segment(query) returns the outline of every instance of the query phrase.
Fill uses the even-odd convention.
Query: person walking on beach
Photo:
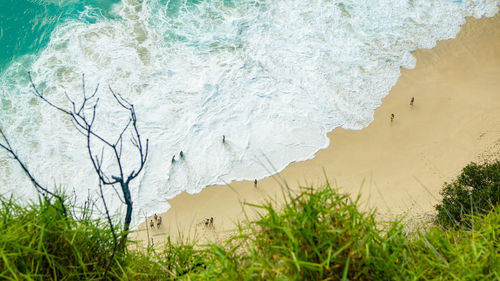
[[[222,142],[224,145],[225,141],[225,135],[223,135],[222,138]]]
[[[390,116],[390,121],[393,122],[393,121],[395,117],[396,116],[392,113]]]
[[[257,188],[257,179],[255,179],[254,182],[254,187]]]
[[[210,220],[210,226],[213,227],[213,217],[211,217]]]
[[[414,97],[412,97],[410,102],[410,106],[413,106],[414,101]]]
[[[154,228],[154,225],[153,220],[150,220],[150,227],[153,228]]]
[[[154,217],[155,223],[157,221],[158,217],[156,213],[155,212]]]

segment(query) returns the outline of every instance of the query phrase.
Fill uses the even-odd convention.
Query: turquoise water
[[[0,44],[1,48],[0,57],[0,71],[17,58],[23,55],[30,54],[36,54],[46,46],[50,39],[51,33],[58,24],[63,24],[69,20],[75,20],[93,23],[100,17],[104,17],[113,18],[112,11],[113,4],[120,2],[120,0],[88,0],[84,1],[72,0],[2,0],[0,3]],[[91,13],[84,13],[87,9]]]
[[[21,56],[28,54],[37,54],[46,46],[50,39],[52,31],[58,26],[70,21],[76,21],[90,23],[94,23],[99,20],[104,19],[115,19],[119,16],[113,13],[114,4],[119,4],[121,0],[2,0],[0,3],[0,44],[1,48],[0,57],[0,72],[12,62]],[[161,0],[154,4],[158,7],[166,7],[168,17],[176,17],[180,10],[195,10],[203,0]],[[184,38],[173,33],[165,35],[166,39],[175,40],[184,40]],[[241,0],[224,0],[223,5],[229,7],[234,7],[236,2]]]

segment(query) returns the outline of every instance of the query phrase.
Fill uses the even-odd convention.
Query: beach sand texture
[[[316,154],[315,159],[293,163],[279,174],[258,181],[257,188],[252,181],[234,182],[227,186],[210,186],[198,194],[183,193],[169,201],[171,209],[162,215],[163,223],[160,229],[149,230],[146,234],[144,223],[132,237],[145,242],[149,235],[159,245],[169,233],[175,240],[180,233],[185,237],[196,237],[202,242],[226,239],[237,222],[255,218],[255,211],[245,206],[247,217],[243,211],[243,203],[261,203],[270,198],[281,198],[282,188],[286,183],[292,189],[302,186],[323,187],[327,177],[331,184],[340,188],[341,192],[355,196],[361,191],[363,205],[389,216],[407,213],[412,217],[431,213],[439,197],[439,192],[444,182],[452,180],[468,162],[499,157],[500,149],[500,14],[492,18],[475,19],[469,18],[455,39],[441,41],[431,50],[424,49],[413,52],[418,61],[415,69],[402,69],[402,75],[382,104],[375,112],[374,120],[367,128],[357,131],[338,128],[329,134],[330,146]],[[214,226],[207,228],[204,224],[204,219],[214,217]],[[395,113],[395,121],[390,121],[390,113]],[[409,104],[412,97],[416,99],[413,106]]]

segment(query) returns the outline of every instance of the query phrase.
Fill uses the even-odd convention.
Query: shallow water
[[[124,0],[120,3],[96,1],[28,1],[11,4],[12,12],[2,14],[2,31],[0,35],[3,44],[2,71],[0,78],[0,124],[15,141],[16,148],[35,173],[49,186],[60,185],[76,194],[80,202],[90,194],[96,196],[95,177],[85,149],[85,141],[64,117],[37,101],[30,92],[26,72],[32,70],[35,81],[48,97],[60,104],[66,104],[64,92],[77,99],[81,94],[81,74],[85,72],[88,90],[100,83],[99,96],[101,100],[96,129],[109,138],[116,136],[127,117],[113,104],[108,85],[135,104],[142,134],[150,140],[150,157],[143,173],[133,186],[135,216],[167,210],[166,200],[183,191],[198,192],[208,185],[225,183],[233,180],[261,178],[281,170],[290,162],[310,159],[320,149],[329,145],[326,133],[340,126],[349,129],[361,129],[373,121],[373,113],[398,79],[401,67],[412,68],[416,64],[411,52],[419,48],[432,48],[437,41],[454,37],[467,16],[492,16],[497,12],[500,1],[367,1],[317,1],[289,0],[271,1],[225,0],[201,1],[147,0]],[[22,175],[15,163],[7,162],[1,154],[0,184],[18,182]],[[34,190],[26,183],[18,183],[2,191],[30,198]],[[113,189],[107,188],[106,195],[115,211],[121,206]],[[136,153],[125,153],[129,171],[134,169]],[[171,158],[182,150],[186,157],[172,164]],[[108,153],[106,168],[115,169]],[[221,142],[222,134],[226,136],[226,145]]]

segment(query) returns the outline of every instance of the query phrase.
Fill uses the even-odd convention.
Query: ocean
[[[327,133],[338,127],[359,130],[371,123],[375,110],[399,78],[401,68],[413,68],[417,62],[410,52],[420,48],[431,48],[440,40],[454,38],[467,17],[492,16],[497,13],[500,0],[370,0],[121,0],[0,0],[0,124],[23,160],[41,183],[52,189],[64,189],[79,204],[92,197],[99,209],[97,179],[87,153],[85,138],[75,129],[68,118],[40,101],[32,93],[27,72],[32,72],[34,81],[46,97],[58,104],[69,106],[65,93],[75,100],[82,99],[82,73],[89,93],[99,84],[98,96],[100,100],[95,129],[106,138],[115,139],[127,121],[127,116],[114,102],[108,86],[135,105],[140,134],[150,142],[150,153],[144,171],[131,185],[135,224],[144,216],[169,210],[167,200],[182,192],[197,193],[207,186],[241,180],[259,179],[281,171],[291,162],[312,159],[317,151],[330,145]],[[0,194],[28,200],[36,198],[36,192],[16,163],[0,151]],[[137,167],[137,153],[131,148],[127,134],[123,154],[125,169],[130,172]],[[125,213],[116,189],[106,186],[105,195],[114,214]],[[109,151],[103,154],[105,169],[114,172],[117,168]],[[96,140],[92,145],[97,154],[102,152]]]

